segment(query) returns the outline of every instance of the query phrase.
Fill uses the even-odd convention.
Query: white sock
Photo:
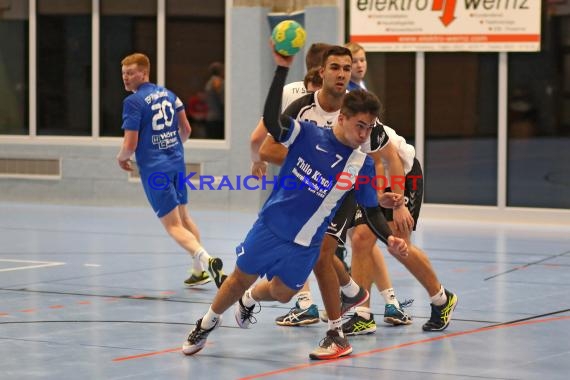
[[[393,288],[389,288],[384,290],[380,292],[384,299],[386,304],[392,304],[396,306],[398,308],[400,308],[400,305],[395,295],[394,289]]]
[[[342,323],[342,318],[340,318],[336,320],[330,320],[329,318],[328,324],[329,330],[334,330],[338,332],[340,336],[340,337],[344,337],[343,330],[342,332],[342,327],[343,321]]]
[[[440,306],[445,304],[447,302],[447,298],[444,287],[440,284],[440,290],[434,296],[430,297],[431,303],[436,306]]]
[[[358,293],[360,289],[360,286],[354,282],[355,281],[351,278],[349,283],[347,285],[341,286],[341,290],[344,295],[348,297],[355,297]]]
[[[204,316],[202,319],[201,326],[202,329],[206,329],[206,330],[210,329],[215,326],[217,322],[220,318],[220,314],[217,314],[213,312],[211,306],[208,311]]]
[[[305,291],[303,292],[299,292],[297,295],[297,301],[301,309],[306,309],[310,307],[313,303],[312,296],[310,292],[311,291]]]
[[[199,261],[203,266],[207,267],[209,263],[209,260],[211,257],[207,252],[204,247],[200,247],[196,252],[194,252],[193,258]]]
[[[204,270],[204,266],[203,268],[202,264],[199,259],[195,258],[193,258],[192,261],[192,274],[199,276]]]
[[[244,306],[248,308],[255,305],[258,302],[253,298],[252,293],[252,287],[245,292],[241,298],[241,300]]]
[[[371,317],[371,309],[368,307],[359,306],[355,308],[356,313],[363,318],[367,319],[368,321]]]

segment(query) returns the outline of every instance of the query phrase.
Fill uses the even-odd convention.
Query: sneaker
[[[312,324],[319,322],[319,312],[317,307],[314,303],[308,308],[304,309],[300,308],[299,304],[300,303],[296,302],[294,307],[286,314],[282,316],[276,318],[276,324],[282,326],[298,326]]]
[[[370,319],[366,319],[355,312],[351,318],[347,321],[343,323],[342,328],[344,334],[348,336],[362,335],[371,334],[377,330],[376,325],[373,314],[370,314]]]
[[[456,306],[458,301],[458,297],[454,294],[445,289],[447,301],[444,305],[438,306],[431,304],[431,318],[421,327],[425,331],[442,331],[447,328],[451,320],[452,314]]]
[[[347,311],[364,303],[369,299],[369,293],[365,288],[360,287],[359,291],[356,296],[352,297],[345,296],[341,291],[341,316],[345,314]]]
[[[218,288],[220,288],[222,284],[228,276],[224,274],[222,270],[223,266],[223,261],[219,258],[210,258],[208,264],[208,270],[210,274],[210,275],[214,280],[217,287]]]
[[[202,271],[200,275],[196,276],[198,275],[193,274],[187,279],[184,282],[186,286],[191,287],[205,284],[212,281],[210,277],[206,271]]]
[[[395,326],[400,325],[407,325],[412,323],[412,319],[407,313],[403,311],[403,306],[398,307],[392,304],[386,304],[385,307],[384,318],[384,322]]]
[[[348,341],[345,337],[341,337],[337,331],[333,330],[328,330],[324,339],[320,341],[319,347],[309,354],[311,359],[320,360],[326,360],[339,358],[343,356],[349,355],[352,351],[352,347]]]
[[[260,310],[255,311],[256,304],[250,307],[244,306],[242,302],[241,297],[236,304],[234,312],[235,318],[237,323],[240,328],[249,328],[250,324],[255,324],[257,321],[253,314],[257,314]]]
[[[210,332],[211,332],[221,324],[222,317],[220,317],[216,323],[212,328],[207,330],[201,328],[202,317],[197,321],[194,329],[190,333],[187,339],[183,344],[182,348],[182,352],[186,355],[192,355],[200,351],[205,346],[207,338]]]

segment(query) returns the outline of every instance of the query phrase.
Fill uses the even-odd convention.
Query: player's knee
[[[288,288],[285,286],[278,286],[274,284],[273,283],[270,287],[270,293],[272,298],[281,303],[288,303],[296,293],[296,291]]]
[[[352,246],[354,252],[356,250],[360,252],[365,251],[372,249],[376,241],[376,236],[367,228],[359,228],[354,231],[352,238]]]

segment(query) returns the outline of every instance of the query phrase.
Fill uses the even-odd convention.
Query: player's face
[[[352,79],[357,82],[363,80],[367,70],[367,63],[365,54],[364,50],[360,50],[353,55],[352,64]]]
[[[321,68],[321,75],[323,79],[323,90],[339,96],[344,96],[351,76],[351,70],[352,64],[350,56],[333,56],[328,57],[323,68]]]
[[[375,124],[376,116],[368,113],[358,113],[351,117],[341,113],[339,116],[338,123],[341,128],[344,139],[343,143],[353,148],[357,148],[358,147],[367,141]]]
[[[128,65],[122,65],[122,78],[124,85],[125,90],[130,91],[136,91],[140,85],[146,81],[146,78],[144,70],[140,68],[137,64],[132,64]]]

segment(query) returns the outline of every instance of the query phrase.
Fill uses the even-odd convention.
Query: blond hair
[[[360,44],[353,42],[348,42],[343,46],[349,49],[353,55],[356,53],[360,51],[364,51],[364,49]]]
[[[137,64],[137,66],[148,74],[150,73],[150,62],[149,57],[142,53],[134,53],[127,56],[121,61],[121,65],[125,66],[126,65]]]

